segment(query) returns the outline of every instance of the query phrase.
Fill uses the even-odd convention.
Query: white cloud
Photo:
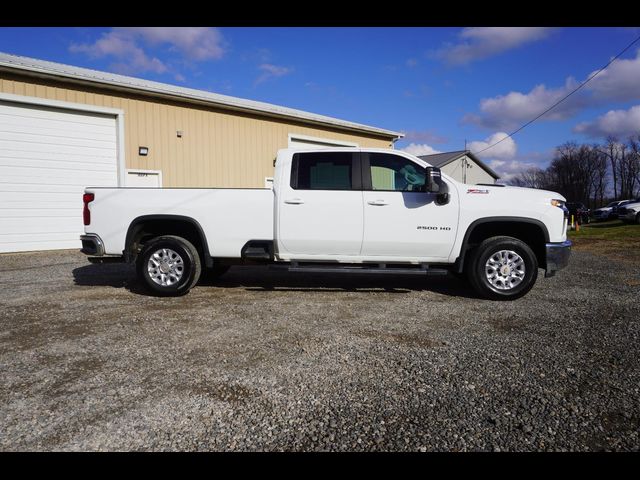
[[[460,41],[456,44],[447,44],[435,52],[434,56],[443,60],[450,65],[462,65],[493,56],[529,43],[543,39],[549,36],[556,29],[547,27],[469,27],[463,29],[458,35]]]
[[[640,77],[640,48],[636,53],[636,57],[631,59],[618,59],[591,81],[585,88],[589,90],[596,99],[607,100],[614,100],[624,101],[640,99],[640,83],[638,80]],[[586,76],[588,78],[595,73],[595,71]]]
[[[473,141],[468,144],[467,148],[473,153],[477,153],[498,142],[500,143],[482,153],[481,156],[487,158],[504,160],[507,159],[512,159],[517,154],[517,146],[513,138],[507,138],[508,134],[504,132],[497,132],[482,141]]]
[[[293,68],[275,65],[273,64],[264,63],[258,66],[258,68],[262,73],[255,81],[255,85],[262,83],[272,78],[276,78],[284,76],[289,74],[293,72]]]
[[[404,148],[400,149],[400,150],[416,156],[436,154],[442,152],[435,149],[429,145],[425,143],[426,144],[420,144],[412,143]]]
[[[121,73],[128,74],[141,73],[149,71],[160,74],[167,73],[172,70],[167,64],[155,56],[149,55],[144,49],[142,44],[153,47],[168,45],[169,52],[177,52],[182,56],[181,60],[202,61],[222,58],[224,51],[224,42],[221,34],[217,29],[208,27],[125,27],[115,28],[102,34],[100,38],[93,43],[73,44],[68,49],[74,53],[84,53],[93,58],[112,58],[117,61],[110,67]],[[184,77],[180,73],[172,72],[177,80],[183,81]]]
[[[74,53],[85,53],[93,58],[113,57],[121,61],[113,65],[116,70],[122,73],[133,73],[151,71],[157,73],[165,73],[168,69],[166,65],[156,57],[151,58],[146,54],[142,48],[137,45],[133,38],[116,31],[112,31],[105,34],[93,44],[71,44],[70,51]]]
[[[577,133],[582,133],[593,138],[603,138],[612,135],[620,139],[633,135],[640,135],[640,105],[636,105],[627,110],[611,110],[590,122],[583,122],[575,126],[573,131]]]
[[[153,46],[161,44],[169,44],[172,50],[178,51],[188,59],[199,61],[213,60],[222,58],[225,52],[224,47],[224,43],[222,35],[218,29],[210,27],[126,27],[113,30],[141,38],[146,43]]]
[[[532,152],[521,155],[519,154],[510,159],[494,159],[484,160],[487,165],[499,174],[501,183],[507,183],[521,173],[533,168],[540,169],[545,169],[554,155],[554,149],[540,152]],[[486,152],[489,153],[491,149]]]
[[[494,171],[500,175],[500,181],[503,183],[507,183],[519,174],[532,168],[540,168],[537,164],[529,162],[525,162],[517,160],[505,161],[494,160],[487,163]]]
[[[564,86],[556,88],[549,88],[544,85],[537,85],[527,93],[512,91],[507,94],[480,100],[480,114],[466,114],[462,122],[475,124],[490,129],[512,129],[534,118],[577,87],[579,83],[570,76],[565,82]],[[636,79],[640,78],[640,49],[633,59],[618,59],[581,89],[540,119],[543,120],[564,120],[572,117],[584,108],[591,106],[598,106],[610,101],[629,101],[640,100],[640,82]],[[595,73],[591,72],[585,80]]]
[[[505,129],[510,130],[530,120],[552,105],[570,92],[577,84],[573,78],[569,78],[563,87],[550,89],[543,85],[537,85],[529,93],[524,93],[513,91],[505,95],[499,95],[495,97],[482,99],[480,103],[480,114],[466,114],[462,122],[475,124],[490,129]],[[585,104],[584,96],[572,96],[541,118],[556,120],[563,120],[576,114]]]
[[[507,182],[516,175],[534,166],[539,166],[535,162],[540,160],[538,153],[529,154],[524,156],[519,156],[516,142],[504,132],[496,132],[485,139],[481,141],[472,141],[466,146],[472,153],[476,153],[479,158],[492,169],[498,173],[502,182]],[[478,152],[500,141],[502,141],[493,147],[481,153]],[[546,156],[542,161],[547,161]]]

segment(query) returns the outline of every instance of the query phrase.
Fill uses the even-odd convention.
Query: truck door
[[[278,196],[278,220],[280,245],[289,253],[294,254],[325,256],[330,255],[359,255],[362,244],[363,224],[363,210],[360,167],[358,160],[358,153],[354,148],[353,152],[342,152],[320,151],[295,153],[292,159],[291,176],[289,182],[284,182]]]
[[[368,256],[429,257],[433,259],[444,259],[448,257],[455,240],[458,221],[458,199],[454,188],[450,186],[450,202],[444,206],[436,204],[436,194],[423,192],[426,175],[424,168],[405,157],[389,153],[363,153],[361,155],[362,160],[364,215],[364,235],[361,255]]]

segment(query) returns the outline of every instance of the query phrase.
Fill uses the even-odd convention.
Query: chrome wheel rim
[[[171,249],[165,248],[157,250],[150,256],[147,267],[150,278],[157,284],[163,286],[172,286],[178,283],[181,279],[185,270],[183,258],[178,253]]]
[[[487,261],[485,265],[485,271],[487,280],[496,290],[510,290],[518,286],[524,279],[526,271],[524,259],[515,252],[510,250],[501,250],[492,254]]]

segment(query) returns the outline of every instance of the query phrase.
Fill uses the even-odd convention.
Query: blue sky
[[[102,70],[283,105],[407,133],[395,146],[419,154],[463,149],[466,144],[474,152],[503,137],[548,107],[601,67],[640,34],[640,28],[495,28],[479,27],[455,28],[224,28],[202,27],[170,28],[5,28],[0,28],[0,51]],[[515,136],[479,155],[507,179],[524,168],[547,165],[555,147],[567,141],[596,142],[611,134],[622,138],[640,130],[640,41],[571,99]]]

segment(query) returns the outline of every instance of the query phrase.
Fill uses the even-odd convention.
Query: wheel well
[[[464,257],[484,240],[491,237],[498,236],[507,236],[516,238],[527,244],[532,250],[536,256],[540,268],[546,268],[546,250],[545,246],[549,236],[543,226],[535,223],[520,221],[489,221],[470,226],[462,246],[461,254],[458,260],[458,270],[463,271]]]
[[[163,235],[173,235],[181,237],[187,240],[195,246],[200,256],[202,263],[207,266],[211,266],[212,262],[209,252],[207,242],[201,227],[195,220],[182,217],[146,218],[142,217],[133,221],[127,233],[125,248],[125,258],[129,261],[134,261],[137,256],[141,251],[145,243],[155,237]]]

